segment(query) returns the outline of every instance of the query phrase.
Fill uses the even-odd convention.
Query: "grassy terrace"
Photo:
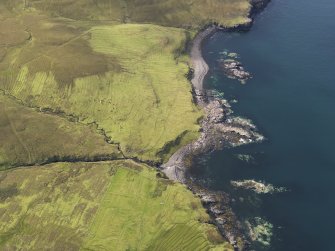
[[[126,160],[115,160],[132,157],[147,161],[164,162],[176,149],[198,137],[198,122],[203,112],[193,104],[190,84],[185,76],[188,72],[188,57],[184,50],[187,42],[199,28],[211,21],[230,26],[246,22],[250,5],[248,0],[98,0],[1,0],[0,5],[0,217],[0,250],[9,250],[231,250],[230,246],[222,240],[216,228],[206,223],[209,219],[197,198],[183,186],[157,177],[155,169]],[[97,164],[96,160],[107,160]]]

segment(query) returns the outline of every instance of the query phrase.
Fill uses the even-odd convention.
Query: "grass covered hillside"
[[[144,165],[140,165],[130,161],[115,161],[102,163],[83,163],[69,164],[63,163],[47,165],[43,167],[21,168],[0,173],[0,250],[7,250],[154,250],[208,250],[216,248],[216,250],[231,250],[230,246],[224,243],[214,226],[205,223],[209,219],[199,200],[193,197],[192,193],[180,185],[156,177],[156,172]]]
[[[152,23],[167,26],[188,28],[191,27],[196,28],[204,25],[210,22],[216,22],[226,26],[235,26],[233,25],[244,23],[249,21],[248,16],[250,5],[248,0],[152,0],[56,0],[24,0],[2,0],[7,8],[18,12],[21,8],[41,10],[48,13],[53,16],[59,16],[79,20],[87,20],[98,21],[105,20],[124,23],[132,22],[143,23]]]
[[[4,90],[30,106],[51,110],[55,113],[63,113],[77,117],[81,123],[89,124],[94,122],[115,142],[119,143],[125,155],[146,160],[160,161],[170,150],[167,146],[178,139],[186,143],[196,138],[198,129],[197,122],[201,116],[201,112],[192,102],[191,87],[185,76],[188,72],[187,57],[179,53],[184,46],[187,34],[184,30],[151,25],[130,24],[107,26],[94,26],[85,30],[57,20],[47,22],[39,15],[26,29],[30,29],[30,39],[18,48],[10,49],[0,64],[1,81],[0,88]],[[32,19],[31,15],[21,17],[27,23]],[[12,21],[14,26],[16,21]]]
[[[161,178],[153,167],[133,162],[160,163],[166,161],[177,149],[197,138],[199,133],[199,122],[204,113],[193,102],[191,85],[186,77],[189,72],[189,58],[185,49],[197,30],[210,22],[217,22],[228,27],[247,22],[250,5],[248,0],[80,0],[0,0],[0,250],[191,250],[231,250],[231,246],[223,239],[216,228],[208,223],[209,217],[202,206],[199,199],[183,186]]]

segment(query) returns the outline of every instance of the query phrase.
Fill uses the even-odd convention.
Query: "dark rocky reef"
[[[235,59],[224,59],[219,62],[224,72],[227,77],[232,79],[236,79],[242,83],[242,84],[246,83],[246,81],[252,77],[250,73],[244,69],[243,65],[238,61]]]

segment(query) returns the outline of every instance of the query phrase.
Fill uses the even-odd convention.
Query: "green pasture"
[[[198,198],[180,184],[175,184],[170,181],[157,178],[155,170],[144,165],[140,165],[130,161],[115,161],[100,163],[64,163],[52,164],[41,167],[22,168],[0,172],[0,250],[7,250],[154,250],[208,250],[212,248],[220,248],[217,250],[232,250],[230,246],[222,240],[218,232],[214,226],[206,223],[209,219]]]

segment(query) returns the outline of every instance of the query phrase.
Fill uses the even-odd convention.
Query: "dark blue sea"
[[[267,139],[262,143],[214,152],[196,159],[191,174],[196,180],[212,189],[229,191],[233,199],[232,205],[241,221],[258,217],[273,225],[270,247],[259,243],[254,245],[255,250],[298,251],[335,251],[335,32],[335,0],[273,0],[257,18],[251,30],[246,33],[217,33],[204,44],[203,50],[204,56],[210,67],[205,83],[206,88],[223,92],[225,99],[239,101],[231,105],[236,115],[251,119]],[[222,58],[224,51],[237,53],[245,68],[252,73],[253,78],[243,85],[236,80],[228,79],[217,62]],[[285,187],[289,191],[273,194],[257,194],[251,191],[233,188],[229,181],[251,179],[280,187]],[[249,162],[242,158],[241,154],[249,156]]]

